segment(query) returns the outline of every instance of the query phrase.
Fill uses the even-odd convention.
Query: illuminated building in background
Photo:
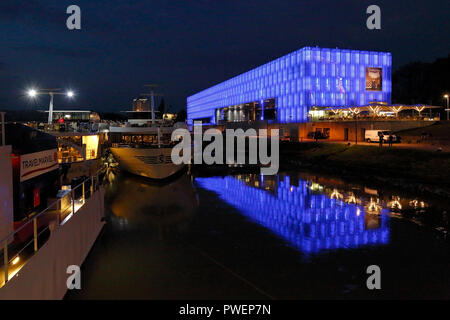
[[[75,122],[80,123],[78,122],[100,121],[99,115],[95,112],[87,110],[53,110],[53,122],[58,123]],[[48,111],[44,111],[42,112],[48,113]]]
[[[135,111],[141,112],[144,111],[150,111],[150,100],[147,98],[140,98],[142,97],[133,99],[132,106],[132,110]]]
[[[281,123],[304,122],[308,120],[308,113],[312,107],[341,107],[363,106],[375,101],[391,103],[391,53],[383,52],[335,49],[312,47],[305,47],[296,51],[232,78],[195,94],[187,98],[187,106],[188,122],[191,123],[195,120],[200,120],[206,123],[215,123],[266,120],[273,120]]]
[[[333,198],[326,194],[316,193],[317,187],[308,186],[307,182],[300,180],[298,186],[291,185],[288,177],[283,181],[275,182],[270,186],[263,181],[255,181],[251,186],[247,181],[228,176],[229,177],[195,178],[196,183],[201,187],[216,192],[220,198],[239,210],[243,214],[253,221],[267,228],[286,241],[295,248],[306,254],[316,253],[322,250],[345,249],[369,245],[377,245],[389,243],[389,233],[388,216],[384,214],[378,215],[370,215],[364,206],[345,202],[339,199]]]

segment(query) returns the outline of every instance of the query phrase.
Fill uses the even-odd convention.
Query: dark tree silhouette
[[[99,112],[100,119],[105,120],[119,121],[123,121],[127,119],[125,115],[119,113],[109,112]]]
[[[443,95],[450,90],[450,53],[447,57],[439,58],[432,63],[414,62],[401,67],[393,74],[392,83],[392,103],[417,104],[427,104],[439,106],[445,106]]]
[[[176,118],[176,122],[177,121],[181,122],[186,121],[187,117],[187,114],[185,109],[181,109],[183,110],[178,111]]]
[[[49,115],[44,112],[40,112],[35,110],[1,110],[6,112],[5,119],[7,121],[13,122],[18,121],[16,122],[25,121],[35,121],[42,122],[47,121],[48,116]]]
[[[165,103],[164,98],[162,98],[159,105],[158,109],[159,113],[160,116],[163,117],[163,115],[165,112]]]

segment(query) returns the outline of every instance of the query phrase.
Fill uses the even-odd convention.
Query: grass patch
[[[350,145],[333,143],[303,143],[296,146],[291,146],[289,150],[281,148],[282,157],[299,160],[317,166],[328,166],[364,172],[378,173],[381,175],[390,174],[394,176],[401,176],[411,178],[417,178],[428,181],[432,180],[441,181],[447,183],[450,179],[450,153],[424,151],[422,150],[387,147],[380,148],[376,146]]]
[[[421,133],[426,133],[430,134],[434,138],[441,138],[448,139],[450,132],[450,123],[448,122],[439,122],[433,124],[429,126],[418,128],[403,130],[395,133],[401,136],[410,136],[419,137],[423,134]]]

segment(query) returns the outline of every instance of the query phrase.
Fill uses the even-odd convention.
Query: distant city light
[[[68,97],[71,98],[74,96],[74,92],[72,91],[68,91],[67,94]]]

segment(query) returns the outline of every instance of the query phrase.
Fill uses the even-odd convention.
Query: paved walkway
[[[425,143],[421,144],[405,143],[394,143],[392,147],[394,148],[415,149],[423,150],[428,151],[435,151],[439,148],[441,148],[443,152],[450,152],[450,145],[433,145]],[[355,145],[355,141],[350,141],[338,140],[334,141],[330,140],[319,140],[319,142],[334,143],[338,143],[345,144],[350,143],[351,145]],[[363,142],[358,141],[357,145],[373,146],[378,148],[379,144],[374,142],[373,143]],[[310,142],[315,141],[312,139],[303,139],[303,142]],[[383,143],[383,147],[389,147],[387,143]]]

